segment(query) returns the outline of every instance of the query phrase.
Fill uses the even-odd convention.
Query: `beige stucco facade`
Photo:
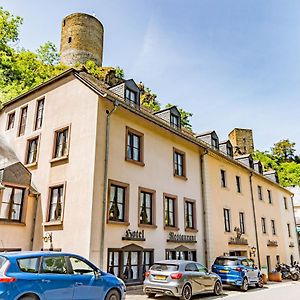
[[[295,261],[299,259],[291,200],[291,193],[249,168],[202,143],[193,136],[171,126],[159,118],[126,104],[123,99],[101,86],[94,85],[92,80],[87,82],[78,72],[72,70],[5,106],[0,113],[0,132],[25,166],[29,139],[38,136],[37,162],[26,166],[32,175],[32,184],[38,192],[38,199],[23,199],[27,204],[22,213],[27,216],[22,224],[0,221],[0,239],[4,241],[6,248],[20,248],[24,250],[36,250],[53,248],[58,250],[78,253],[90,259],[105,270],[109,270],[113,261],[124,268],[130,258],[133,264],[143,265],[146,256],[150,262],[168,257],[196,259],[211,266],[216,256],[235,252],[250,256],[250,250],[255,246],[257,263],[259,253],[261,266],[267,265],[266,257],[270,255],[270,268],[274,268],[277,254],[282,262],[289,262],[292,254]],[[110,194],[112,185],[125,187],[125,220],[119,223],[108,219]],[[49,221],[50,188],[58,185],[63,187],[62,218],[58,221]],[[126,158],[128,130],[142,136],[142,161],[138,163]],[[152,224],[140,224],[140,191],[152,191]],[[56,132],[63,128],[68,128],[68,150],[65,156],[53,159]],[[175,201],[175,226],[166,226],[164,200],[169,197]],[[245,232],[242,236],[248,244],[228,243],[236,234],[233,229],[240,226],[239,212],[244,213]],[[177,150],[184,158],[184,176],[174,176],[174,154]],[[40,129],[34,130],[36,116],[37,102],[44,98],[43,124]],[[28,109],[25,134],[19,137],[18,130],[21,108],[27,105]],[[193,211],[193,228],[186,228],[185,201],[192,203]],[[108,150],[107,177],[105,181],[106,131],[108,119],[110,123]],[[16,112],[15,127],[7,131],[7,119],[10,112]],[[230,232],[224,230],[224,209],[230,210]],[[226,173],[226,187],[221,187],[220,170]],[[267,233],[263,235],[260,221],[263,216],[266,220]],[[262,187],[264,200],[257,199],[257,185]],[[236,190],[236,176],[240,177],[241,193]],[[272,235],[270,221],[275,220],[276,234]],[[267,200],[267,190],[271,190],[272,204]],[[277,246],[267,246],[269,240],[277,242]],[[283,197],[288,200],[288,209],[284,208]],[[142,279],[143,268],[139,267],[139,279]],[[290,224],[291,237],[288,236],[287,224]],[[119,105],[115,108],[113,99],[118,99]],[[253,208],[253,203],[255,208],[256,230]],[[38,203],[36,210],[33,201]],[[52,242],[46,237],[52,236]],[[33,244],[30,238],[33,233]],[[123,276],[120,269],[118,275]],[[102,220],[103,208],[105,213]]]

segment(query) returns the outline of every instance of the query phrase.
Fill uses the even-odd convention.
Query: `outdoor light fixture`
[[[254,257],[255,257],[256,251],[256,247],[252,246],[254,247],[251,247],[251,253],[253,256]]]

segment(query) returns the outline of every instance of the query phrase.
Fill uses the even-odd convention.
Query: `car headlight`
[[[126,287],[125,283],[121,278],[117,277],[118,281],[120,282],[126,292]]]

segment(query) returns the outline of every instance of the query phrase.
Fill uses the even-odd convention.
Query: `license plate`
[[[157,280],[165,280],[166,278],[166,276],[158,275],[156,275],[155,278]]]
[[[220,270],[220,273],[229,273],[229,271],[227,270]]]

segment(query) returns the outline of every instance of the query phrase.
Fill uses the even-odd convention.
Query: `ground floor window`
[[[150,267],[153,263],[154,251],[153,249],[144,249],[138,246],[134,245],[130,245],[123,248],[117,249],[108,249],[108,266],[107,270],[108,272],[121,278],[125,281],[126,284],[135,283],[142,283],[144,279],[144,274]]]
[[[246,251],[237,250],[235,251],[231,251],[229,252],[229,256],[243,256],[248,257],[248,252]]]
[[[196,250],[192,250],[185,247],[178,247],[174,249],[166,249],[166,259],[169,260],[186,260],[197,261],[197,259]]]

